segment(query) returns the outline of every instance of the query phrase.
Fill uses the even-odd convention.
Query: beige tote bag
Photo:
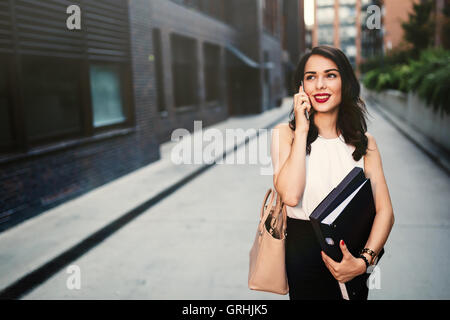
[[[261,209],[260,220],[253,245],[250,251],[250,262],[248,280],[248,287],[253,290],[264,291],[285,295],[289,291],[286,272],[285,261],[285,246],[287,217],[285,204],[281,200],[281,196],[276,193],[275,189],[270,188],[267,192],[264,198],[263,205]],[[276,195],[276,204],[273,209],[273,199]],[[266,204],[268,198],[271,193],[270,201],[267,207]]]

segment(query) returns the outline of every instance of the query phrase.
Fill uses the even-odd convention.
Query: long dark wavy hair
[[[360,85],[349,61],[343,52],[337,48],[323,45],[315,47],[300,58],[292,80],[294,87],[298,90],[300,83],[303,79],[305,66],[308,60],[311,55],[319,55],[334,61],[338,68],[341,78],[342,83],[341,90],[342,97],[339,107],[337,122],[337,128],[344,138],[346,144],[355,145],[355,149],[352,155],[354,160],[358,161],[367,151],[368,140],[365,134],[367,130],[366,119],[368,112],[364,102],[360,97]],[[310,155],[311,149],[311,143],[317,139],[318,135],[318,129],[314,122],[315,111],[310,117],[309,132],[308,130],[306,153]],[[289,115],[289,127],[295,131],[295,115],[293,107]]]

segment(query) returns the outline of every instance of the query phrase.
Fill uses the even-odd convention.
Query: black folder
[[[364,247],[368,239],[376,213],[370,180],[365,177],[363,169],[359,167],[354,167],[343,179],[319,204],[310,215],[310,220],[323,251],[330,257],[337,262],[341,261],[343,256],[338,242],[342,239],[353,256],[358,257],[361,251]],[[370,274],[366,273],[358,276],[344,284],[340,284],[342,294],[344,299],[354,300],[367,297],[368,289],[366,284]],[[378,262],[384,252],[384,249],[382,249],[378,256]]]

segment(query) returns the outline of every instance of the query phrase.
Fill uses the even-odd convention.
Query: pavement
[[[0,234],[0,296],[8,288],[8,295],[15,296],[29,286],[30,282],[43,282],[56,268],[48,263],[55,260],[60,265],[84,253],[112,232],[103,229],[107,226],[116,230],[122,226],[120,219],[137,209],[140,213],[146,208],[138,209],[145,203],[147,208],[174,190],[174,186],[180,187],[207,168],[207,164],[176,165],[171,159],[171,150],[178,142],[170,141],[160,145],[161,159],[76,198],[40,214]],[[257,115],[233,117],[207,128],[216,128],[225,136],[225,130],[233,128],[251,129],[268,128],[282,121],[290,110],[292,99],[285,99],[281,106]],[[242,139],[231,140],[227,139],[228,145],[223,146],[223,152],[228,154],[246,141]],[[250,130],[247,138],[251,139],[258,134],[258,130]]]
[[[170,159],[176,142],[169,142],[161,145],[161,159],[77,198],[60,205],[0,234],[0,295],[26,299],[287,299],[287,297],[247,289],[248,253],[256,230],[258,207],[267,188],[271,186],[271,175],[261,175],[260,166],[210,166],[206,164],[177,165]],[[380,105],[368,103],[371,119],[368,124],[369,130],[376,138],[383,160],[383,168],[393,204],[396,222],[387,243],[385,256],[380,262],[381,285],[370,291],[369,299],[450,299],[449,256],[445,246],[449,241],[450,216],[448,211],[450,184],[447,172],[437,162],[417,147],[414,137],[402,133],[379,111]],[[256,115],[233,117],[212,126],[224,133],[227,128],[269,128],[278,122],[287,122],[292,100],[287,97],[281,107]],[[68,265],[80,266],[83,276],[83,290],[67,290]],[[245,140],[241,139],[224,146],[223,151],[229,156],[245,153]],[[249,137],[248,147],[257,144],[268,136],[262,135]]]

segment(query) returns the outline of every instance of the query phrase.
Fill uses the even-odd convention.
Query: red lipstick
[[[324,103],[329,100],[330,94],[316,94],[318,95],[314,95],[315,100],[319,103]]]

